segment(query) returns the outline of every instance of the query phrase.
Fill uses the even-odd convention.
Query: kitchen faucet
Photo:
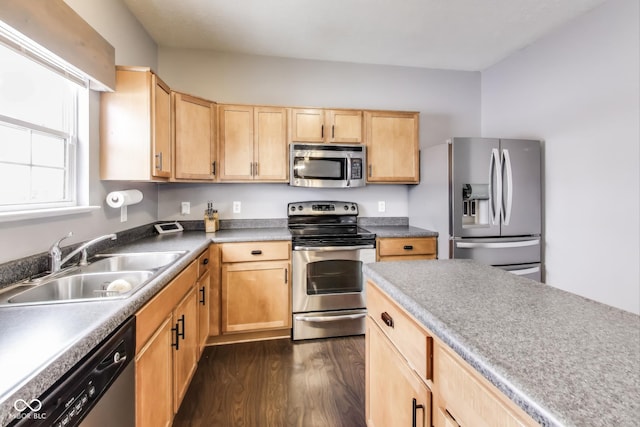
[[[70,232],[58,240],[52,245],[49,251],[50,259],[50,270],[52,274],[61,270],[62,266],[80,252],[82,252],[81,258],[78,265],[87,265],[87,249],[94,244],[106,239],[117,240],[117,234],[109,234],[97,237],[85,243],[74,250],[63,259],[61,259],[62,255],[62,251],[59,245],[60,245],[61,241],[72,236],[73,232]]]

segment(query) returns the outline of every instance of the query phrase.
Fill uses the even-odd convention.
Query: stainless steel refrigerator
[[[421,183],[409,190],[410,225],[431,229],[439,232],[438,257],[474,259],[540,281],[541,277],[541,163],[540,140],[526,140],[482,138],[453,138],[446,143],[424,149],[421,153]]]

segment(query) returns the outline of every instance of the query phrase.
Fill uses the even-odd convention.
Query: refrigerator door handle
[[[490,171],[489,181],[490,205],[491,213],[490,215],[492,224],[495,225],[499,224],[501,215],[502,197],[502,180],[497,175],[499,170],[501,170],[500,154],[498,149],[494,148],[491,153],[489,173]],[[495,178],[496,185],[495,192],[493,186],[494,178]]]
[[[492,249],[496,249],[515,248],[522,247],[535,246],[540,244],[540,239],[533,239],[533,240],[502,242],[455,242],[457,248],[473,249],[475,248]]]
[[[502,220],[505,225],[509,225],[511,216],[512,209],[513,193],[513,179],[511,163],[509,151],[508,149],[503,149],[502,156],[502,164],[503,168],[502,173],[503,174],[502,181],[505,177],[504,174],[506,174],[506,185],[507,189],[506,200],[503,201],[502,214]]]

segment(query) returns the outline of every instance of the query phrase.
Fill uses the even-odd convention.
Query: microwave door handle
[[[350,187],[351,183],[351,157],[348,156],[347,159],[347,169],[346,174],[347,182],[346,186],[349,187]]]

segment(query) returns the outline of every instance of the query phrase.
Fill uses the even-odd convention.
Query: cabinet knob
[[[389,327],[393,328],[394,327],[394,323],[393,319],[387,312],[383,312],[381,315],[381,318],[384,323]]]
[[[203,265],[207,265],[209,263],[209,259],[207,258],[205,258],[202,263]]]

